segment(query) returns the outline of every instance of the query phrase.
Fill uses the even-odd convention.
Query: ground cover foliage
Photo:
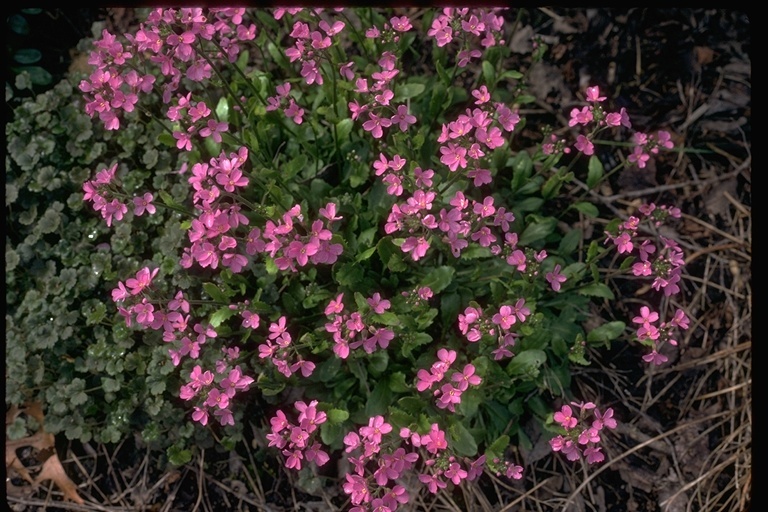
[[[621,421],[615,435],[605,439],[606,463],[585,468],[551,455],[546,433],[535,420],[519,424],[531,444],[510,453],[525,469],[523,480],[512,481],[489,474],[446,494],[420,493],[411,504],[415,510],[745,510],[751,494],[751,195],[749,26],[745,13],[723,10],[629,10],[541,9],[504,14],[520,35],[508,41],[516,69],[530,64],[532,35],[539,35],[551,53],[528,77],[535,100],[521,108],[528,122],[514,143],[524,148],[529,141],[540,141],[544,124],[567,125],[568,112],[579,103],[576,92],[594,84],[632,114],[634,126],[666,129],[688,151],[662,154],[649,161],[647,169],[627,168],[589,196],[600,206],[599,217],[583,224],[584,231],[600,229],[615,215],[625,219],[643,202],[678,205],[684,216],[665,231],[686,249],[685,293],[675,298],[693,321],[677,347],[667,346],[669,362],[654,369],[641,362],[642,346],[624,342],[588,351],[592,365],[571,370],[575,396],[613,407]],[[47,407],[53,429],[61,433],[57,450],[84,503],[56,503],[61,509],[199,509],[306,510],[341,507],[345,497],[331,488],[301,478],[270,456],[257,428],[245,429],[230,451],[204,445],[188,464],[169,469],[166,453],[158,453],[146,434],[131,436],[133,419],[121,423],[118,407],[105,419],[92,410],[91,438],[65,429],[82,400],[78,381],[65,374],[47,393],[64,395],[59,408]],[[113,256],[106,265],[100,252],[84,253],[50,237],[63,222],[75,248],[95,231],[123,247],[142,247],[144,240],[120,240],[93,217],[74,215],[78,181],[104,148],[87,141],[109,139],[108,132],[78,136],[89,151],[31,150],[32,142],[50,148],[73,147],[66,129],[51,129],[54,141],[29,140],[12,152],[24,181],[15,183],[23,209],[46,208],[41,224],[30,212],[17,231],[24,235],[9,241],[21,264],[33,264],[33,273],[17,272],[9,283],[8,302],[35,313],[8,320],[7,336],[28,337],[30,359],[7,351],[7,364],[25,364],[43,372],[68,355],[86,337],[107,340],[107,333],[99,332],[100,307],[89,313],[88,329],[82,330],[80,299],[104,266],[110,273],[107,282],[125,278],[146,255]],[[617,300],[593,310],[598,324],[632,318],[649,294],[648,286],[626,276],[614,276],[608,281]],[[129,134],[116,145],[124,158],[134,149],[145,166],[174,169],[173,155],[150,149],[152,136]],[[103,387],[125,397],[96,397],[132,407],[163,392],[163,370],[146,385]],[[54,485],[12,496],[17,510],[51,509],[63,490]],[[51,166],[75,169],[68,185],[57,185],[33,172],[40,154],[52,159]],[[119,353],[109,358],[98,356],[105,366],[90,369],[130,383]],[[175,418],[158,398],[150,415],[160,421],[159,432],[173,431]],[[38,102],[34,114],[78,93],[70,86]],[[182,247],[182,234],[165,233],[159,248]],[[43,125],[16,130],[25,136],[47,132],[50,121],[34,119]],[[620,150],[599,154],[606,169],[621,160]],[[585,193],[578,183],[565,183],[561,195]],[[34,469],[34,449],[16,451]],[[161,227],[161,217],[147,217],[147,230]],[[14,297],[14,290],[36,288],[37,294]],[[58,272],[64,267],[81,268],[81,275]],[[11,410],[8,419],[25,418],[23,412]],[[56,317],[55,330],[41,319]],[[83,133],[96,127],[81,120]],[[18,284],[23,279],[36,279],[34,286]],[[31,408],[33,430],[39,413]],[[418,17],[419,9],[398,13]],[[120,350],[104,341],[102,350]],[[46,256],[34,258],[27,246]],[[149,180],[149,173],[133,178]]]

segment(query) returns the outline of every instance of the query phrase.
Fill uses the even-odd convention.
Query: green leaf
[[[350,118],[346,118],[336,123],[336,133],[338,141],[341,143],[348,141],[350,137],[351,132],[354,126],[354,121]]]
[[[225,122],[229,122],[229,113],[230,111],[229,104],[226,97],[222,96],[218,102],[215,111],[217,116],[220,121]]]
[[[594,204],[587,202],[578,202],[570,206],[590,218],[595,218],[600,214],[597,208]]]
[[[456,421],[448,427],[448,433],[452,441],[451,445],[456,451],[460,455],[471,457],[477,454],[477,444],[473,436],[461,422]]]
[[[182,466],[190,462],[192,458],[192,452],[187,449],[183,449],[175,444],[171,446],[166,450],[167,457],[170,463],[176,466]]]
[[[87,402],[88,398],[88,395],[84,392],[80,392],[76,393],[70,397],[70,403],[74,406],[78,406],[83,404]]]
[[[402,398],[397,401],[397,405],[406,413],[413,416],[418,416],[419,414],[424,412],[426,404],[421,398],[411,396],[407,396]]]
[[[483,400],[484,396],[479,390],[473,387],[471,387],[461,394],[461,401],[457,407],[457,412],[469,419],[473,418],[477,413],[480,404]]]
[[[493,64],[487,60],[483,60],[482,65],[482,72],[485,83],[488,87],[492,89],[494,87],[496,79],[496,72]]]
[[[18,14],[13,14],[7,18],[7,23],[11,30],[16,33],[20,35],[28,35],[30,32],[30,27],[25,17]]]
[[[509,446],[510,438],[509,436],[504,434],[498,437],[487,449],[485,453],[488,459],[492,460],[495,458],[504,459],[504,455],[508,446]]]
[[[521,214],[527,212],[538,212],[541,208],[544,203],[544,199],[537,197],[529,197],[515,203],[514,207],[514,211]]]
[[[563,255],[569,255],[575,252],[581,240],[583,235],[580,229],[573,229],[565,234],[562,238],[558,247],[558,252]]]
[[[398,393],[407,392],[411,390],[411,386],[406,382],[405,375],[404,373],[399,371],[390,374],[388,378],[388,384],[391,391]]]
[[[15,52],[13,56],[15,61],[21,64],[27,65],[32,64],[39,62],[42,58],[42,54],[39,50],[31,48],[25,48],[19,50]]]
[[[383,381],[376,384],[366,403],[365,410],[365,414],[369,417],[385,414],[389,405],[392,400],[392,393],[386,382]]]
[[[237,311],[226,306],[221,308],[216,311],[210,316],[209,323],[214,329],[219,327],[223,322],[235,315]]]
[[[402,344],[401,349],[401,353],[404,357],[408,357],[413,350],[419,346],[432,342],[432,336],[427,333],[407,333],[401,336]]]
[[[614,300],[615,298],[613,293],[608,286],[602,283],[592,283],[576,289],[578,293],[585,296],[591,296],[604,298],[610,300]]]
[[[213,283],[208,282],[203,284],[203,288],[207,295],[213,300],[217,302],[229,304],[229,297],[221,291],[219,287]]]
[[[46,86],[52,83],[54,77],[47,70],[39,66],[24,66],[20,68],[13,68],[16,73],[27,72],[29,75],[30,79],[34,85],[42,86]]]
[[[534,349],[524,351],[518,354],[512,359],[507,368],[507,372],[512,376],[522,376],[526,375],[530,376],[534,376],[538,374],[538,369],[546,360],[546,353],[542,350]]]
[[[587,341],[590,343],[602,343],[614,340],[620,337],[624,332],[626,325],[623,321],[613,321],[604,324],[590,331],[587,335]]]
[[[424,84],[418,83],[408,83],[398,86],[396,89],[395,101],[404,101],[418,96],[424,92],[426,88]]]
[[[166,132],[161,132],[157,137],[158,141],[166,146],[174,148],[176,147],[176,140],[170,133]],[[159,191],[161,195],[163,191]]]
[[[339,284],[353,289],[360,284],[364,276],[364,271],[363,267],[355,263],[349,262],[351,263],[345,263],[340,265],[336,268],[335,275],[336,282]]]
[[[356,258],[356,262],[360,262],[369,259],[376,251],[376,247],[370,247],[370,248],[360,253]]]
[[[596,155],[592,155],[589,160],[588,166],[588,170],[587,185],[590,189],[594,188],[599,182],[604,174],[604,168],[602,163]]]
[[[586,350],[586,344],[582,335],[580,333],[576,338],[575,342],[568,355],[568,359],[572,362],[583,366],[587,366],[591,363],[585,358]]]
[[[522,79],[524,75],[520,71],[514,70],[510,70],[503,72],[499,77],[499,79],[505,79],[510,78],[516,80]]]
[[[453,280],[455,272],[455,268],[448,266],[442,266],[432,269],[421,281],[421,286],[427,286],[435,293],[439,293],[449,286]]]
[[[308,157],[305,153],[301,153],[290,161],[279,168],[285,181],[291,179],[304,169],[308,161]]]
[[[313,380],[316,379],[322,382],[328,382],[334,379],[338,374],[341,367],[341,360],[337,357],[331,357],[318,364],[312,375]]]
[[[551,217],[547,217],[528,225],[523,232],[518,241],[519,245],[526,246],[530,245],[534,242],[544,239],[555,230],[557,220]]]
[[[590,244],[588,248],[587,255],[587,261],[590,261],[594,259],[597,255],[599,250],[599,246],[597,241],[593,240]]]
[[[121,386],[120,382],[115,379],[107,377],[102,380],[102,387],[105,392],[116,392],[120,390]]]
[[[528,103],[532,103],[536,101],[536,97],[533,95],[519,95],[515,100],[516,103],[520,103],[523,104]]]
[[[277,382],[273,380],[265,373],[260,373],[256,383],[262,393],[266,396],[273,396],[278,394],[284,389],[286,385],[285,381]]]
[[[97,324],[103,320],[106,314],[106,305],[100,302],[87,312],[86,325],[93,325]]]
[[[331,424],[338,424],[343,422],[349,418],[349,412],[345,410],[333,408],[325,412],[328,420]]]
[[[388,365],[389,361],[389,356],[387,350],[378,350],[371,354],[368,358],[368,367],[372,375],[377,376],[381,375],[386,369]]]
[[[634,256],[627,256],[621,264],[619,268],[620,271],[624,271],[628,269],[635,263],[636,257]]]
[[[511,186],[513,191],[517,192],[529,181],[533,167],[533,163],[529,154],[525,151],[521,151],[512,159],[513,177],[512,175]]]
[[[394,313],[390,311],[385,312],[380,314],[374,314],[373,319],[378,323],[382,324],[386,326],[400,326],[401,322],[400,318]]]
[[[347,432],[347,429],[342,425],[328,421],[320,425],[320,434],[323,444],[336,448],[340,447],[342,439]]]

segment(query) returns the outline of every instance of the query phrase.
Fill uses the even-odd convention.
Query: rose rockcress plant
[[[338,477],[354,511],[393,510],[412,499],[411,477],[431,494],[479,477],[485,470],[519,479],[523,469],[512,456],[513,446],[531,449],[521,422],[538,420],[552,435],[551,446],[571,460],[602,461],[601,437],[617,424],[612,407],[576,401],[570,390],[572,364],[587,364],[587,346],[602,346],[625,334],[625,322],[611,321],[585,333],[591,300],[609,303],[614,295],[597,272],[612,240],[621,254],[639,251],[639,261],[624,264],[668,296],[679,291],[681,253],[673,240],[641,237],[636,216],[605,227],[606,240],[586,240],[582,229],[558,226],[597,220],[598,207],[581,197],[626,164],[641,167],[661,148],[672,147],[667,132],[633,133],[629,112],[613,109],[597,87],[586,88],[581,107],[572,109],[567,134],[550,129],[533,147],[519,148],[518,134],[526,122],[518,107],[534,100],[526,91],[527,74],[508,68],[509,13],[498,9],[429,9],[412,18],[390,9],[152,9],[136,32],[119,37],[104,31],[89,58],[95,71],[80,84],[86,112],[110,130],[121,130],[127,118],[151,119],[165,129],[158,141],[180,152],[179,182],[189,185],[190,201],[181,205],[163,188],[126,195],[116,162],[106,162],[83,187],[86,199],[111,227],[165,208],[179,211],[188,240],[173,269],[159,268],[154,257],[117,282],[111,296],[126,325],[166,346],[170,363],[181,380],[178,415],[214,431],[226,448],[242,439],[245,422],[264,429],[269,450],[302,475],[301,484],[308,490],[337,475],[318,469],[334,457],[347,459],[350,470]],[[648,361],[662,362],[657,349],[688,323],[682,310],[657,326],[661,314],[643,306],[636,319],[638,339],[652,348]],[[629,147],[627,161],[607,174],[594,151],[605,138]],[[202,284],[200,295],[191,284],[169,291],[160,284],[179,272]],[[182,438],[168,451],[174,464],[190,459],[192,445]],[[646,217],[676,210],[647,204],[640,212]],[[537,42],[531,61],[541,60],[546,48]],[[149,109],[147,97],[161,97],[162,108]]]

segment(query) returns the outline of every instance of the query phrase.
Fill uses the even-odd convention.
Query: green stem
[[[438,194],[441,195],[463,176],[461,171],[458,170],[453,173],[454,174],[451,178],[438,188]]]

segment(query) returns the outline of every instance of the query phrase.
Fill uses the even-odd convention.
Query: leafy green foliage
[[[114,443],[137,429],[156,428],[163,430],[178,421],[152,405],[151,396],[162,396],[161,404],[171,398],[167,374],[158,363],[167,361],[167,355],[161,351],[156,355],[124,326],[108,293],[118,280],[147,260],[180,251],[182,234],[171,211],[161,209],[153,220],[134,219],[141,235],[107,228],[99,215],[82,202],[82,185],[94,167],[118,158],[141,163],[153,173],[144,172],[142,179],[132,179],[136,190],[156,187],[171,190],[170,178],[179,164],[177,155],[157,146],[158,126],[144,124],[137,116],[127,119],[124,131],[114,135],[93,124],[80,106],[79,76],[73,76],[44,93],[24,101],[13,111],[13,119],[7,124],[6,189],[7,228],[6,241],[6,403],[13,404],[41,401],[46,407],[46,431],[85,441],[96,438]],[[130,170],[124,166],[119,172],[126,175]],[[162,444],[173,442],[171,435]]]
[[[209,102],[217,121],[229,123],[220,140],[198,134],[184,152],[182,123],[171,117],[156,91],[140,98],[140,109],[122,115],[120,129],[105,131],[83,113],[74,77],[17,108],[8,132],[6,206],[12,214],[6,248],[8,404],[41,399],[48,406],[46,429],[74,439],[113,442],[135,431],[176,465],[189,462],[196,447],[212,445],[214,437],[228,450],[246,435],[244,418],[258,418],[266,429],[269,415],[306,399],[327,415],[318,435],[325,445],[339,450],[347,433],[376,416],[423,434],[438,424],[447,434],[452,452],[461,457],[502,457],[510,443],[530,444],[520,424],[532,420],[545,425],[555,399],[571,399],[571,364],[587,365],[585,345],[605,345],[622,336],[626,325],[616,320],[585,332],[594,304],[615,299],[600,277],[601,240],[586,240],[601,212],[593,202],[573,198],[573,182],[586,171],[588,187],[595,189],[607,174],[597,156],[560,166],[563,153],[519,149],[524,118],[476,161],[475,179],[441,161],[440,132],[473,104],[473,91],[459,85],[471,76],[438,46],[424,49],[434,63],[435,75],[415,76],[405,68],[391,84],[391,102],[400,103],[419,121],[402,129],[394,122],[378,136],[349,110],[363,92],[338,77],[338,66],[352,62],[359,73],[374,74],[379,56],[412,50],[416,36],[332,45],[319,66],[325,82],[306,80],[277,44],[293,26],[258,9],[247,15],[261,24],[258,37],[204,83],[183,82],[191,97]],[[130,212],[109,230],[83,200],[83,181],[117,161],[115,185],[124,200],[153,191],[159,213],[141,217]],[[493,118],[504,106],[533,102],[524,72],[506,68],[509,47],[489,47],[473,77],[494,93]],[[237,211],[222,224],[200,204],[201,168],[214,167],[220,157],[232,173],[216,177],[219,204]],[[165,324],[178,292],[189,299],[191,337],[177,337]],[[138,293],[161,320],[151,328],[120,305]],[[159,271],[149,287],[121,295],[120,285],[143,268]],[[246,262],[238,267],[203,260],[232,243]],[[393,157],[402,159],[400,190],[377,175],[374,161],[393,169]],[[300,123],[273,102],[294,102],[304,110]],[[219,243],[193,255],[189,244],[204,236]],[[464,200],[468,214],[459,224],[446,212]],[[230,381],[234,364],[249,380],[241,389]],[[301,486],[316,490],[319,480],[304,470]],[[212,392],[227,380],[229,407]],[[416,185],[425,169],[433,169],[434,185]],[[234,186],[234,161],[248,183]],[[424,211],[402,221],[397,215],[410,208]],[[441,375],[433,382],[423,380],[433,370]],[[295,19],[315,22],[306,11]],[[453,245],[460,234],[467,247]],[[459,394],[453,383],[468,383]],[[18,56],[32,64],[33,53]],[[200,426],[191,427],[191,410]],[[387,19],[370,9],[369,17]]]

